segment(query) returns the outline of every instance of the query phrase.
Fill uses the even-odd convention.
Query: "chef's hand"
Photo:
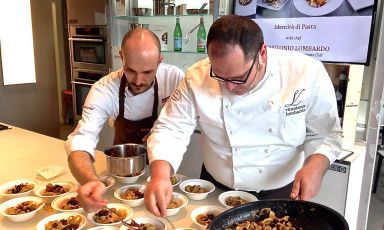
[[[315,196],[319,191],[322,181],[323,177],[326,172],[328,168],[330,163],[327,157],[321,154],[314,154],[307,158],[303,167],[296,173],[293,188],[291,194],[291,198],[305,200],[309,200]]]
[[[166,211],[167,207],[171,200],[172,196],[173,188],[170,179],[170,175],[171,167],[169,163],[165,161],[159,160],[151,163],[151,178],[149,183],[146,187],[144,195],[144,199],[147,210],[156,216],[166,217]]]
[[[87,182],[78,189],[78,195],[77,197],[79,201],[81,206],[88,212],[96,211],[107,205],[108,201],[101,196],[106,192],[106,189],[105,184],[98,180],[94,180],[94,181]]]

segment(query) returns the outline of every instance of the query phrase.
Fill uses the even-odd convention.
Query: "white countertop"
[[[76,183],[76,180],[72,176],[67,165],[67,157],[64,147],[64,141],[15,127],[11,129],[0,131],[0,176],[0,184],[19,179],[33,179],[37,181],[40,186],[48,182],[61,181],[70,181]],[[190,218],[191,211],[196,208],[203,205],[215,205],[220,206],[217,197],[222,191],[216,188],[214,192],[208,195],[207,199],[200,201],[189,200],[189,204],[176,215],[168,218],[177,227],[191,227],[198,228]],[[23,223],[16,223],[12,222],[0,215],[0,230],[15,229],[21,229],[26,230],[31,229],[35,229],[38,222],[44,218],[57,212],[53,210],[41,209],[33,219]],[[37,178],[35,170],[52,164],[56,164],[65,167],[64,174],[48,181]],[[98,174],[106,174],[106,165],[105,159],[102,152],[97,152],[95,166]],[[113,193],[116,189],[125,185],[116,181],[115,185],[108,190],[106,197],[112,204],[120,201],[113,197]],[[142,217],[151,215],[143,206],[133,208],[133,217]],[[137,183],[145,184],[147,176],[143,175]],[[88,222],[85,229],[95,226]],[[180,192],[178,186],[174,191]],[[0,202],[4,202],[4,198],[0,198]]]

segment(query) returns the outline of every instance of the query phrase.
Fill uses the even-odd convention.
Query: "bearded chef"
[[[120,55],[123,64],[123,68],[102,78],[92,86],[83,107],[82,118],[75,129],[68,137],[65,146],[68,157],[68,163],[73,175],[81,185],[78,191],[78,198],[80,202],[87,211],[96,210],[106,205],[108,201],[101,197],[106,191],[105,186],[99,179],[92,164],[94,160],[94,153],[99,137],[99,133],[105,122],[110,118],[114,120],[115,134],[113,144],[132,143],[144,144],[147,135],[152,127],[163,105],[184,76],[183,71],[174,66],[162,63],[159,41],[155,34],[146,29],[135,29],[127,33],[122,40]]]

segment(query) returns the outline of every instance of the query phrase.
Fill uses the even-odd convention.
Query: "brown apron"
[[[152,116],[136,121],[132,121],[124,118],[124,110],[125,92],[125,88],[127,81],[124,73],[120,83],[119,92],[119,113],[116,119],[115,124],[115,128],[114,145],[128,143],[132,143],[143,144],[142,138],[146,136],[149,132],[157,118],[158,98],[158,87],[156,77],[154,84],[154,100],[152,112]]]

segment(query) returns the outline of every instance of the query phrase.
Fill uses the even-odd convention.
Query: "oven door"
[[[109,70],[109,66],[108,51],[109,53],[107,42],[103,37],[92,38],[86,37],[69,37],[71,53],[71,62],[72,68],[79,68],[99,70],[107,71]]]
[[[87,81],[75,80],[76,81],[72,81],[73,99],[73,107],[74,111],[73,112],[75,120],[80,120],[81,118],[83,106],[87,96],[93,84]]]

